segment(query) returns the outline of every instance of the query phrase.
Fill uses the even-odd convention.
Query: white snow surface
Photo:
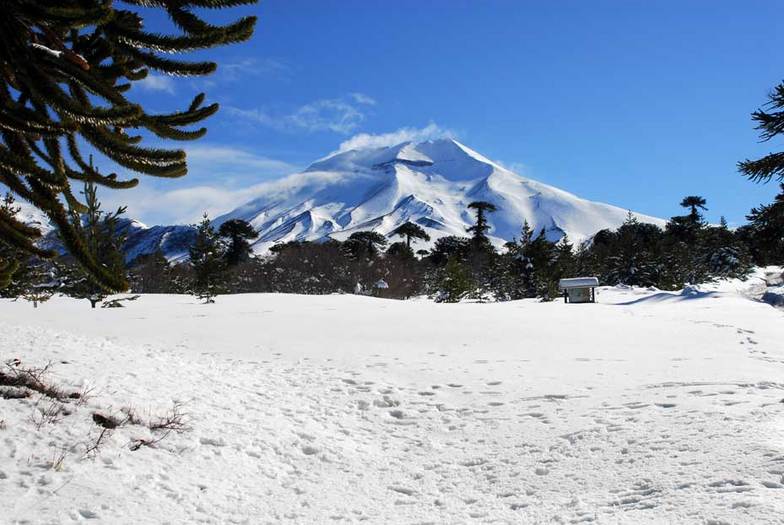
[[[483,200],[496,204],[498,211],[489,215],[491,240],[498,246],[518,235],[525,219],[537,233],[543,228],[550,240],[559,240],[565,233],[574,241],[581,241],[606,228],[618,228],[626,218],[628,211],[611,205],[588,201],[556,188],[518,175],[452,139],[439,139],[416,143],[407,142],[395,146],[343,151],[316,162],[302,172],[263,186],[257,198],[216,219],[215,225],[236,217],[250,222],[260,234],[253,249],[261,254],[276,243],[303,240],[344,239],[355,231],[373,230],[386,235],[406,221],[417,222],[433,237],[429,243],[419,242],[418,248],[428,247],[438,238],[448,235],[465,236],[467,227],[475,221],[467,206],[472,201]],[[639,220],[664,226],[665,221],[649,216],[634,214]]]
[[[87,302],[57,297],[35,309],[23,302],[0,301],[0,356],[31,366],[52,362],[51,380],[71,390],[93,389],[85,404],[72,403],[59,422],[35,427],[40,399],[0,399],[0,521],[4,523],[443,523],[782,523],[784,505],[784,311],[744,297],[745,282],[673,292],[600,287],[597,304],[542,303],[531,300],[492,304],[435,304],[425,300],[395,301],[353,296],[242,295],[219,297],[215,305],[202,305],[189,296],[146,295],[122,309],[90,309]],[[175,401],[184,403],[190,431],[170,435],[155,446],[131,451],[128,443],[151,432],[138,424],[114,430],[96,455],[84,457],[85,445],[99,434],[91,413],[116,413],[128,405],[144,416],[165,413]]]

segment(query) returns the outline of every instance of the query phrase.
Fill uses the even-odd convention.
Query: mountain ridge
[[[275,244],[294,241],[344,240],[355,231],[373,230],[386,235],[408,220],[422,226],[432,238],[430,242],[416,241],[415,249],[429,248],[439,237],[450,235],[465,236],[474,219],[467,206],[471,201],[484,200],[495,204],[499,211],[489,215],[489,239],[498,247],[519,234],[525,220],[537,232],[543,230],[548,238],[555,241],[566,235],[574,242],[581,242],[603,229],[620,227],[629,212],[624,208],[583,199],[563,190],[519,175],[453,139],[438,139],[421,142],[405,142],[392,146],[338,151],[316,161],[301,172],[260,185],[257,196],[213,220],[215,228],[230,219],[241,219],[249,222],[260,235],[253,243],[254,252],[264,254]],[[193,225],[148,226],[128,218],[123,223],[129,237],[126,247],[129,260],[160,249],[170,259],[187,258],[187,246],[194,233]],[[638,220],[664,226],[665,220],[638,213],[632,213]]]

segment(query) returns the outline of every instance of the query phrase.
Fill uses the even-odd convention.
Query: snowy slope
[[[0,522],[5,523],[490,523],[780,523],[784,514],[784,312],[729,291],[734,286],[677,293],[630,289],[600,289],[596,306],[526,301],[492,304],[436,304],[424,301],[391,301],[352,296],[239,295],[219,298],[216,305],[201,305],[188,296],[145,296],[121,309],[90,309],[86,301],[56,298],[35,310],[26,302],[0,301],[0,355],[34,367],[53,362],[51,380],[71,391],[92,390],[85,404],[70,403],[58,422],[35,425],[49,404],[38,397],[0,400]],[[148,428],[130,423],[110,432],[98,453],[84,455],[102,430],[92,421],[92,413],[116,414],[130,406],[141,416],[164,414],[175,402],[184,403],[190,429],[133,452],[134,440],[151,438]]]
[[[264,253],[274,244],[296,240],[318,241],[332,238],[343,240],[355,231],[373,230],[386,235],[406,221],[419,223],[431,236],[430,243],[418,243],[417,248],[427,248],[438,238],[448,235],[464,236],[475,218],[466,208],[471,201],[482,200],[495,204],[500,210],[490,215],[491,239],[499,248],[506,241],[519,236],[523,221],[527,221],[536,232],[544,229],[549,239],[558,240],[566,233],[573,242],[582,241],[602,229],[618,227],[627,217],[627,209],[586,200],[556,188],[518,175],[452,139],[441,139],[417,143],[404,143],[391,147],[362,149],[339,152],[314,163],[304,171],[260,186],[256,198],[215,219],[215,227],[230,219],[239,218],[250,222],[260,235],[253,248],[258,253]],[[183,257],[195,230],[191,225],[146,226],[134,219],[128,223],[131,235],[126,246],[128,260],[161,249],[170,260]],[[639,220],[664,226],[665,221],[649,216],[634,214]],[[59,241],[52,232],[44,243],[56,247]]]
[[[498,245],[520,234],[524,219],[537,231],[544,228],[548,237],[555,240],[566,234],[574,241],[581,241],[602,229],[618,227],[627,216],[627,210],[610,205],[588,201],[561,190],[518,175],[452,139],[440,139],[418,143],[405,143],[390,147],[344,151],[316,162],[304,171],[268,185],[257,198],[216,219],[216,225],[234,217],[249,221],[261,235],[254,248],[260,253],[275,243],[297,240],[344,239],[354,231],[371,229],[386,235],[406,221],[416,222],[425,228],[434,240],[444,235],[465,235],[474,218],[465,207],[474,200],[490,201],[500,209],[490,217],[492,239]],[[636,214],[641,221],[664,225],[662,219]]]

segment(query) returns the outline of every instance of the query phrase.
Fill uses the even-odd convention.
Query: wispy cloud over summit
[[[418,142],[441,138],[455,138],[456,134],[451,130],[443,128],[432,122],[423,128],[404,127],[392,132],[379,134],[361,133],[357,134],[340,144],[338,151],[346,151],[354,149],[373,148],[377,148],[396,145],[405,142]]]
[[[356,130],[365,120],[367,116],[367,107],[376,105],[376,101],[371,96],[356,92],[343,97],[316,100],[303,105],[287,113],[276,113],[263,108],[244,109],[230,106],[226,108],[228,113],[251,120],[257,123],[280,131],[291,132],[306,132],[329,131],[341,134],[348,134]]]

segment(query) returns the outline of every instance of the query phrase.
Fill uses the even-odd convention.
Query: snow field
[[[784,515],[784,317],[780,311],[727,290],[676,294],[634,289],[600,289],[598,305],[526,302],[443,305],[422,301],[397,302],[352,296],[312,297],[256,294],[218,298],[217,305],[201,305],[185,296],[145,296],[123,309],[90,310],[86,302],[56,298],[34,311],[29,304],[0,301],[0,357],[34,365],[53,364],[52,380],[69,390],[92,392],[85,404],[68,403],[70,414],[51,424],[35,425],[38,397],[0,400],[0,522],[15,523],[476,523],[778,523]],[[155,437],[142,425],[126,425],[112,431],[97,454],[82,453],[101,430],[91,419],[94,412],[117,414],[129,406],[144,418],[165,414],[176,403],[184,403],[190,431],[171,434],[155,446],[129,450],[135,439]]]

